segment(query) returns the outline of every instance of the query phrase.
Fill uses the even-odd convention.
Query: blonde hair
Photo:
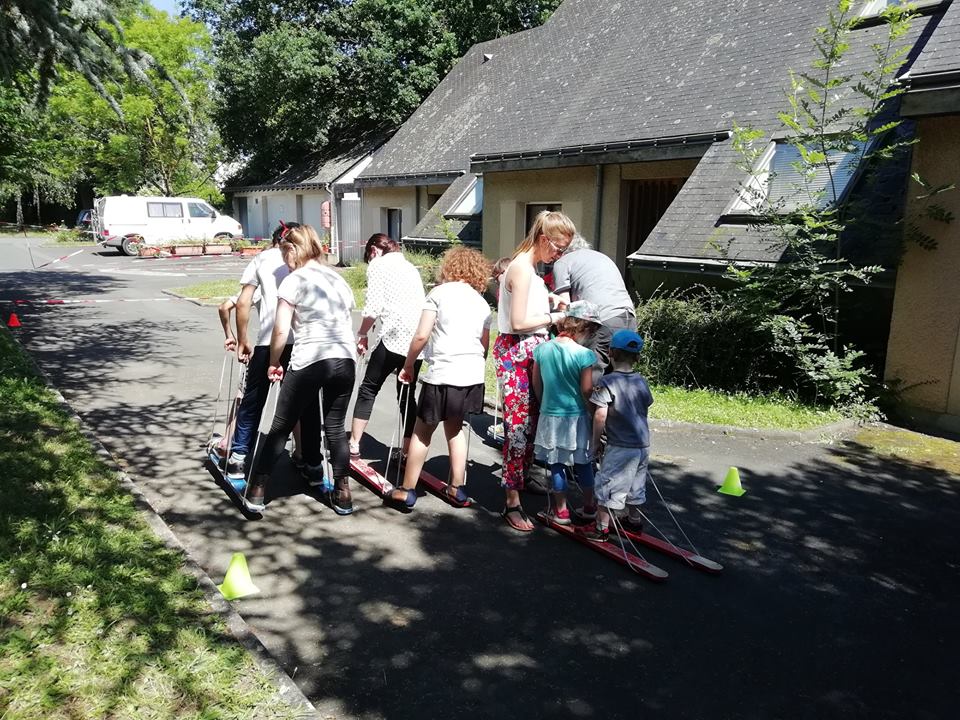
[[[468,284],[478,292],[484,292],[490,275],[491,266],[489,261],[478,251],[464,247],[449,249],[444,255],[438,274],[440,282],[462,281]]]
[[[313,260],[325,261],[326,255],[322,242],[314,228],[309,225],[303,225],[290,229],[283,237],[281,245],[285,258],[290,257],[294,268],[303,267],[308,261]]]
[[[543,234],[550,238],[557,233],[572,239],[577,233],[576,227],[569,217],[562,213],[544,210],[538,213],[530,230],[514,254],[514,258],[524,252],[528,251],[534,247],[539,236]]]

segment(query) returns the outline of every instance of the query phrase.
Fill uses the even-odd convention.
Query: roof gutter
[[[465,170],[457,170],[453,171],[443,171],[423,173],[392,174],[361,176],[356,178],[354,184],[361,187],[396,186],[405,186],[439,184],[448,184],[465,174]]]
[[[569,146],[537,150],[493,153],[476,153],[470,156],[470,171],[477,173],[508,170],[545,168],[566,166],[611,164],[627,161],[638,161],[689,158],[701,157],[707,146],[716,142],[728,140],[733,134],[730,130],[714,132]]]
[[[324,182],[322,183],[292,183],[243,186],[230,186],[223,188],[222,192],[234,193],[243,192],[263,192],[274,191],[297,190],[324,190],[329,192],[329,183]]]

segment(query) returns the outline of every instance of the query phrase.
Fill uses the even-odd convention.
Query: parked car
[[[199,198],[179,197],[133,196],[122,195],[100,198],[95,201],[94,223],[97,237],[104,245],[118,248],[126,255],[136,254],[138,244],[150,245],[171,244],[179,240],[194,240],[229,239],[242,236],[242,226],[230,216],[220,214],[208,204]]]

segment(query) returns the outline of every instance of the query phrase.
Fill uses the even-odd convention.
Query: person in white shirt
[[[272,382],[283,381],[272,426],[264,442],[262,455],[257,459],[246,500],[248,510],[258,512],[264,510],[266,490],[274,464],[282,453],[288,436],[296,423],[300,420],[303,452],[311,485],[323,486],[334,510],[343,516],[353,511],[348,474],[349,453],[345,427],[346,415],[355,380],[356,351],[351,314],[355,302],[352,290],[337,272],[325,264],[326,256],[319,238],[311,226],[303,226],[288,231],[280,245],[285,260],[291,271],[278,288],[277,312],[271,337],[268,376]],[[320,441],[321,392],[323,425],[332,468],[333,481],[323,477]],[[295,335],[288,372],[284,371],[281,359],[292,324]]]
[[[416,267],[405,258],[398,243],[381,232],[371,236],[366,243],[364,259],[368,263],[366,300],[358,333],[357,348],[359,355],[368,354],[368,334],[376,321],[380,323],[379,341],[368,357],[368,364],[358,391],[353,413],[350,441],[350,454],[359,457],[359,443],[367,426],[377,394],[390,374],[399,372],[404,363],[406,353],[417,326],[424,299],[423,283]],[[397,397],[405,419],[404,436],[404,451],[408,445],[416,416],[416,404],[411,387],[397,380]],[[414,382],[420,369],[421,361],[415,361],[412,370]]]
[[[450,476],[447,492],[454,501],[464,503],[468,498],[463,488],[466,464],[466,439],[462,430],[464,417],[483,410],[485,368],[492,314],[489,306],[480,293],[485,289],[490,273],[490,263],[477,251],[461,247],[446,251],[439,271],[439,283],[426,297],[416,332],[409,346],[399,380],[406,383],[415,382],[414,368],[417,358],[426,346],[427,369],[423,376],[417,416],[404,473],[403,485],[390,493],[389,500],[412,508],[416,501],[416,487],[434,431],[442,422],[449,450]]]
[[[277,305],[277,288],[290,271],[278,246],[285,233],[300,225],[282,222],[274,231],[272,247],[254,257],[243,272],[240,282],[242,287],[236,306],[237,354],[239,362],[247,364],[246,387],[237,415],[235,432],[227,465],[227,478],[241,493],[245,485],[245,467],[248,454],[251,449],[266,399],[269,385],[267,374],[270,342]],[[255,346],[251,344],[248,334],[249,319],[256,293],[260,296],[257,306],[259,325]],[[282,353],[281,362],[285,367],[290,353],[288,344]]]

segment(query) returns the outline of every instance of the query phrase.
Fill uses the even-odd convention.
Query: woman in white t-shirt
[[[264,508],[265,490],[274,464],[282,452],[290,431],[300,420],[304,460],[307,465],[310,485],[322,485],[338,515],[352,513],[352,502],[348,477],[349,452],[345,428],[346,414],[355,379],[356,351],[352,328],[351,312],[355,303],[352,291],[338,273],[325,264],[325,253],[316,232],[309,225],[289,230],[280,246],[291,272],[279,285],[277,310],[271,342],[268,376],[272,382],[283,380],[274,420],[255,468],[247,497],[248,510],[260,511]],[[320,391],[322,395],[323,426],[332,465],[333,482],[323,477],[320,441]],[[292,325],[295,335],[288,371],[284,371],[279,359]]]
[[[388,377],[402,368],[406,353],[417,326],[424,300],[423,282],[416,267],[405,258],[398,243],[383,233],[375,233],[366,242],[364,260],[369,263],[367,271],[367,291],[357,343],[358,352],[363,355],[368,353],[368,333],[379,319],[379,341],[370,354],[364,377],[358,389],[354,407],[350,439],[350,456],[360,456],[359,442],[365,431],[378,393]],[[397,397],[406,421],[404,429],[404,452],[408,446],[416,415],[416,405],[411,387],[402,383],[397,379]],[[413,367],[414,382],[421,363],[417,360]]]
[[[536,272],[536,264],[556,261],[571,242],[576,232],[575,226],[567,216],[559,212],[544,211],[539,214],[500,281],[498,320],[499,333],[493,349],[497,377],[503,400],[504,439],[503,445],[502,485],[505,490],[505,507],[502,514],[509,526],[520,532],[532,532],[533,525],[521,506],[519,493],[533,462],[534,442],[539,410],[536,399],[531,392],[533,352],[538,345],[548,339],[548,328],[565,315],[561,312],[551,312],[548,288]]]
[[[467,497],[463,487],[466,463],[466,440],[462,431],[463,420],[467,414],[481,412],[483,407],[485,368],[492,312],[480,293],[485,289],[490,273],[490,264],[478,251],[460,247],[445,252],[439,272],[439,283],[426,297],[417,330],[410,344],[399,380],[410,384],[415,381],[414,368],[417,358],[426,346],[427,371],[421,376],[422,388],[418,404],[418,413],[405,467],[403,485],[390,493],[389,500],[412,508],[416,501],[416,487],[434,431],[442,422],[449,449],[450,481],[446,491],[455,502],[466,503]]]

